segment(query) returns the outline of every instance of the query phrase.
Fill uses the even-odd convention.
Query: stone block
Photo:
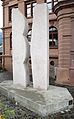
[[[31,46],[31,51],[32,67],[33,83],[33,87],[39,89],[43,89],[47,90],[49,83],[49,27],[48,12],[48,8],[46,3],[41,3],[43,4],[37,4],[34,9],[34,13],[33,24],[32,31]]]
[[[56,74],[56,83],[57,83],[66,84],[64,83],[68,84],[69,82],[69,69],[67,68],[63,68],[57,67]]]
[[[12,85],[12,82],[2,82],[4,83],[0,83],[0,90],[2,93],[10,98],[15,98],[16,101],[20,103],[20,105],[21,105],[32,111],[33,111],[38,114],[44,116],[49,115],[47,114],[52,114],[58,112],[62,111],[60,110],[65,110],[69,108],[72,108],[73,106],[73,99],[71,95],[66,88],[64,88],[53,86],[49,86],[48,90],[38,90],[30,87],[24,88],[23,86],[19,85]]]
[[[28,64],[28,60],[30,53],[30,49],[27,37],[28,29],[28,24],[26,19],[24,15],[22,15],[22,13],[17,9],[13,9],[12,12],[12,55],[13,63],[12,61],[13,65],[13,83],[16,84],[20,84],[24,86],[25,88],[29,83],[29,73]]]

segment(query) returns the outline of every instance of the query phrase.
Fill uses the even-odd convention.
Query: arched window
[[[10,49],[12,49],[12,31],[10,34]]]
[[[29,29],[27,37],[29,42],[31,41],[32,29]]]
[[[54,66],[55,62],[54,64],[54,61],[50,61],[50,65]]]
[[[56,27],[52,26],[49,28],[49,47],[52,48],[57,48],[58,46],[58,32]]]

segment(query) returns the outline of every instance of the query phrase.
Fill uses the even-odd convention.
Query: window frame
[[[52,0],[48,2],[46,1],[48,0],[45,0],[45,3],[50,4],[51,4],[52,8],[50,9],[49,9],[49,13],[52,13],[54,12],[54,8],[55,2],[58,2],[58,0]],[[51,10],[51,12],[50,11]]]
[[[25,16],[28,18],[32,18],[33,16],[33,8],[34,8],[33,4],[37,2],[34,0],[32,1],[26,1],[25,4]],[[28,16],[27,11],[27,5],[31,5],[30,9],[31,8],[30,14],[32,15]]]
[[[27,37],[29,42],[31,42],[31,38],[32,34],[30,33],[29,35],[29,32],[32,32],[32,29],[30,29],[29,28]]]
[[[10,34],[10,50],[12,50],[12,31]]]
[[[52,48],[58,48],[58,31],[56,27],[55,26],[51,26],[50,28],[49,26],[49,46],[50,50]],[[57,45],[54,44],[54,35],[57,35],[57,40],[56,38],[57,42]],[[52,38],[51,44],[52,43],[50,47],[50,34]],[[54,30],[50,31],[51,28],[55,28],[55,32]]]
[[[14,4],[16,5],[9,6],[9,22],[13,21],[12,20],[12,15],[11,17],[12,13],[12,9],[14,8],[18,8],[18,4]]]

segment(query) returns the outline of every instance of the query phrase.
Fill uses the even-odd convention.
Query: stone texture
[[[12,47],[13,63],[13,83],[16,84],[20,84],[24,86],[24,87],[28,86],[26,85],[29,84],[29,73],[28,64],[28,60],[30,53],[29,44],[27,38],[26,38],[28,30],[28,24],[26,19],[18,9],[13,9],[12,12]]]
[[[71,55],[71,50],[73,50],[72,45],[74,46],[73,44],[73,40],[71,39],[74,39],[73,36],[74,31],[72,29],[74,28],[72,28],[74,25],[72,24],[74,24],[72,20],[74,19],[74,18],[71,17],[74,16],[74,13],[72,13],[73,9],[73,5],[74,3],[71,3],[74,2],[73,0],[70,2],[71,1],[67,1],[66,4],[64,1],[60,2],[59,3],[55,8],[55,13],[57,9],[58,27],[59,25],[58,30],[58,52],[59,50],[58,56],[59,60],[58,58],[58,65],[57,76],[57,80],[58,84],[60,81],[60,83],[73,84],[74,86],[73,75],[73,71],[74,73],[73,67],[73,63],[71,68],[71,64],[74,58],[72,53]],[[60,11],[60,7],[62,5],[61,9]],[[69,6],[72,4],[72,7]]]
[[[40,4],[45,2],[45,0],[36,0],[37,3]]]
[[[72,17],[71,20],[72,32],[72,38],[71,45],[70,58],[70,66],[71,64],[70,69],[70,79],[73,84],[74,82],[74,17]]]
[[[67,84],[69,83],[69,69],[67,68],[62,68],[58,67],[56,71],[57,71],[56,79],[57,77],[56,83],[61,83],[64,84],[62,83]],[[61,81],[60,79],[61,77]]]
[[[13,86],[11,81],[7,82],[8,83],[4,82],[0,83],[0,92],[9,97],[9,98],[16,99],[14,100],[20,103],[20,105],[21,105],[32,111],[33,111],[43,116],[45,116],[49,114],[52,114],[58,112],[62,110],[65,110],[72,107],[73,105],[73,99],[72,97],[66,88],[57,87],[53,86],[49,86],[49,89],[48,90],[40,91],[36,89],[34,89],[30,87],[31,88],[27,87],[29,88],[24,88],[19,85],[15,86],[14,84]]]
[[[74,107],[70,109],[67,109],[63,111],[63,110],[58,113],[52,114],[53,115],[49,114],[48,116],[43,117],[37,114],[32,111],[31,111],[20,105],[20,103],[16,102],[14,98],[10,99],[8,98],[10,97],[6,97],[4,93],[0,90],[0,101],[3,105],[4,104],[2,109],[2,107],[0,104],[0,112],[1,110],[4,115],[4,113],[6,110],[6,109],[9,110],[9,108],[14,110],[15,111],[15,115],[14,116],[16,116],[12,119],[59,119],[57,118],[62,119],[74,119]],[[4,81],[5,80],[10,80],[10,74],[7,72],[8,73],[4,72],[2,73],[4,74],[0,73],[0,82]],[[57,85],[60,86],[67,88],[72,95],[74,99],[74,86],[72,87],[73,86]],[[10,115],[11,116],[12,118],[12,115]],[[74,105],[74,102],[73,103]],[[4,107],[5,105],[5,108]]]
[[[41,3],[43,4],[38,4],[35,6],[34,13],[33,23],[32,32],[31,47],[31,51],[32,67],[33,83],[33,87],[39,89],[47,89],[49,84],[49,28],[48,15],[48,11],[47,4],[45,3]]]

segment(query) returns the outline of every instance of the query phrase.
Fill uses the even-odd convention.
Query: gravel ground
[[[72,109],[68,109],[64,111],[62,111],[58,113],[51,115],[46,116],[48,117],[42,117],[27,109],[23,107],[18,103],[14,100],[16,99],[13,99],[11,100],[4,96],[0,93],[0,119],[74,119],[74,106]],[[5,73],[0,73],[0,82],[1,82],[8,79],[9,80],[13,79],[12,78],[11,74],[8,72],[3,72]],[[73,86],[69,87],[71,86],[63,86],[62,84],[62,88],[63,87],[69,88],[68,89],[74,98],[74,87]]]

